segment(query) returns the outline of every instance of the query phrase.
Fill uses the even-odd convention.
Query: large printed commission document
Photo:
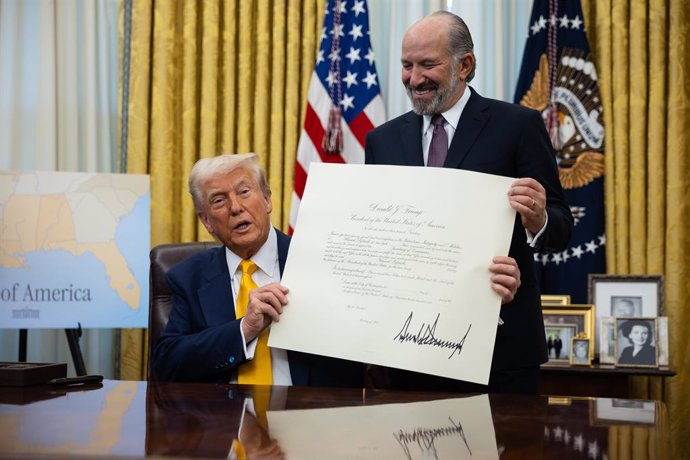
[[[289,289],[289,302],[279,322],[272,325],[268,346],[388,366],[484,384],[488,383],[495,337],[499,320],[500,296],[491,289],[489,266],[494,255],[508,255],[516,213],[510,208],[507,193],[513,179],[447,168],[371,165],[343,165],[312,163],[282,280]]]

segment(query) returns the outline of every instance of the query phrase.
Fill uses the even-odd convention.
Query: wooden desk
[[[669,452],[668,417],[664,403],[583,398],[555,398],[522,396],[392,392],[377,390],[194,384],[155,383],[105,380],[102,385],[66,389],[42,386],[23,388],[0,387],[0,457],[24,458],[107,457],[184,457],[227,458],[240,431],[244,440],[261,442],[266,452],[277,454],[276,433],[262,429],[260,413],[255,417],[246,404],[251,400],[257,413],[263,397],[270,396],[269,428],[279,429],[276,416],[311,415],[317,426],[296,422],[292,427],[296,437],[307,439],[310,448],[317,449],[314,458],[332,458],[359,450],[347,458],[451,458],[550,459],[613,458],[608,444],[624,459],[624,451],[633,449],[631,432],[634,428],[636,448],[644,448],[651,458],[666,458]],[[399,418],[386,420],[363,431],[366,422],[391,411],[390,403],[406,403]],[[472,411],[446,410],[472,401]],[[333,409],[326,412],[295,411],[295,409]],[[433,400],[444,400],[432,411],[428,410]],[[286,458],[307,458],[304,454],[297,454]],[[266,455],[262,458],[284,458]]]
[[[631,398],[631,378],[637,376],[650,376],[663,378],[677,375],[673,371],[666,367],[656,369],[650,368],[617,368],[611,365],[565,366],[550,365],[552,366],[542,366],[540,372],[540,384],[539,393],[545,395],[560,395],[623,398]]]

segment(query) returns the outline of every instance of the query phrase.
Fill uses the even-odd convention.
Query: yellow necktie
[[[253,457],[258,452],[265,449],[275,442],[269,437],[268,430],[267,413],[270,403],[271,391],[271,387],[267,387],[265,392],[260,387],[252,390],[252,397],[254,404],[254,415],[248,409],[244,413],[238,439],[233,440],[231,452],[230,458],[237,460],[246,460]]]
[[[270,404],[271,394],[271,388],[269,387],[265,391],[261,391],[261,389],[253,389],[252,396],[254,404],[254,408],[257,420],[260,425],[264,430],[268,430],[267,412],[269,408]]]
[[[258,335],[256,348],[253,360],[246,362],[239,367],[238,378],[238,383],[243,384],[257,384],[272,385],[272,379],[271,357],[270,350],[267,344],[269,332],[266,328]],[[251,276],[258,268],[251,260],[242,260],[240,264],[242,271],[241,281],[236,304],[236,316],[238,319],[244,316],[247,311],[250,291],[258,287]]]
[[[232,443],[231,450],[231,454],[235,453],[234,454],[234,458],[237,460],[246,460],[247,458],[245,449],[243,443],[237,439],[234,439]],[[233,458],[232,454],[229,458]]]

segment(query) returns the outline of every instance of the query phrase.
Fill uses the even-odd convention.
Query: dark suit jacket
[[[173,294],[173,305],[167,326],[155,348],[152,359],[154,377],[158,380],[185,381],[228,382],[234,370],[245,361],[239,318],[235,318],[234,304],[231,289],[231,277],[228,270],[225,254],[225,247],[221,246],[195,255],[173,267],[165,276]],[[338,386],[363,387],[363,369],[361,364],[298,352],[288,351],[288,358],[293,385]],[[276,230],[277,235],[280,271],[282,275],[287,256],[290,237]]]
[[[548,226],[540,238],[538,249],[545,252],[563,250],[567,247],[573,224],[571,212],[564,199],[551,144],[540,114],[521,106],[484,98],[473,90],[462,114],[443,166],[516,178],[529,177],[536,179],[545,187],[547,196]],[[526,243],[526,234],[519,217],[516,216],[509,255],[516,259],[520,270],[522,283],[511,303],[502,306],[500,315],[505,322],[498,330],[492,364],[492,370],[507,370],[539,365],[548,360],[539,291],[534,268],[533,249]],[[412,111],[384,124],[370,132],[366,139],[365,158],[366,164],[381,164],[423,166],[422,139],[422,117]],[[443,199],[452,204],[453,197],[433,197],[429,199]]]

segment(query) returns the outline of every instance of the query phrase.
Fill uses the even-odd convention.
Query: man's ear
[[[272,211],[272,195],[269,194],[269,195],[264,194],[264,198],[266,206],[266,210],[267,214],[270,214]]]
[[[214,230],[207,216],[204,212],[198,212],[197,215],[199,219],[206,229],[211,235],[214,235]]]
[[[467,53],[460,59],[459,72],[459,76],[461,80],[465,81],[472,70],[474,65],[474,57],[471,53]]]

